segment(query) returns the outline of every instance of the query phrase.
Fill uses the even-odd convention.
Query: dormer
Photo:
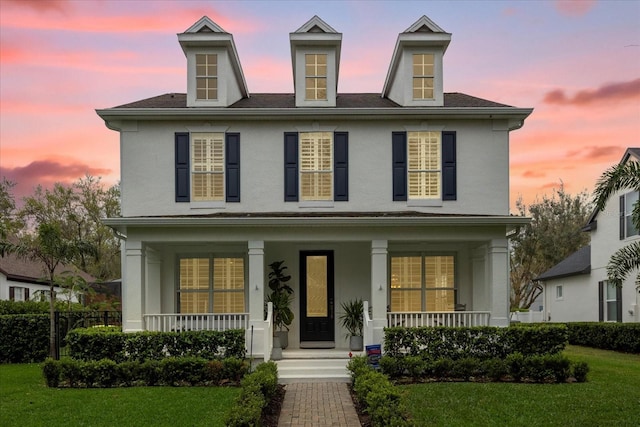
[[[403,32],[399,34],[381,96],[388,98],[402,106],[433,106],[440,107],[444,105],[443,88],[443,56],[451,40],[451,34],[447,33],[427,17],[423,15],[419,20]]]
[[[296,107],[335,107],[337,90],[342,34],[337,32],[316,15],[290,35],[290,41],[294,81],[295,101]]]
[[[232,36],[207,17],[203,17],[183,33],[178,34],[178,39],[187,59],[187,107],[226,107],[243,98],[249,97],[246,83]]]

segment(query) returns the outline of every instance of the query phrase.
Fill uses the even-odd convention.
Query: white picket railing
[[[237,313],[215,314],[210,313],[194,314],[187,314],[173,313],[171,314],[148,314],[144,315],[145,329],[148,331],[158,331],[162,332],[175,331],[202,330],[211,330],[222,331],[232,329],[247,329],[249,313]]]
[[[372,320],[369,314],[369,301],[363,301],[363,341],[365,346],[373,344],[373,329]]]
[[[273,347],[273,332],[274,328],[273,321],[273,303],[268,301],[267,306],[267,312],[265,321],[264,334],[264,361],[267,362],[271,359],[271,355]]]
[[[490,312],[480,311],[461,311],[457,312],[389,312],[387,315],[388,327],[418,327],[425,326],[429,327],[442,326],[455,327],[468,326],[489,326],[490,316]]]

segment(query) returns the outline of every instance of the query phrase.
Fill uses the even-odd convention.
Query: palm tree
[[[629,189],[640,191],[640,162],[628,161],[612,167],[605,171],[598,181],[594,193],[594,203],[597,210],[603,210],[611,195],[620,190]],[[640,268],[640,241],[636,241],[616,251],[611,257],[607,266],[607,273],[609,281],[620,287],[625,279],[631,272]],[[632,213],[632,221],[635,228],[640,230],[640,200],[635,203]],[[636,287],[640,292],[640,271],[635,280]]]
[[[39,224],[36,235],[32,239],[17,243],[6,241],[0,241],[0,257],[7,253],[12,253],[21,258],[39,261],[43,264],[43,268],[49,288],[50,296],[50,356],[56,358],[55,313],[55,290],[56,276],[55,271],[60,265],[69,264],[80,254],[94,254],[94,250],[87,242],[71,240],[64,236],[59,225],[53,221]]]

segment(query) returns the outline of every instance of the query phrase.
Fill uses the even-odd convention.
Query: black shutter
[[[334,201],[348,201],[348,132],[334,132]]]
[[[618,322],[622,322],[622,287],[617,285],[616,290],[616,321]]]
[[[619,239],[624,241],[625,237],[625,197],[624,195],[619,197],[619,205],[620,209],[619,214]]]
[[[25,301],[29,301],[30,297],[30,289],[28,288],[24,288],[24,299]]]
[[[456,158],[456,132],[452,131],[442,132],[442,200],[457,200]]]
[[[10,301],[14,301],[15,299],[15,287],[9,287],[9,299]]]
[[[298,133],[294,132],[285,132],[284,137],[284,196],[285,202],[298,202]]]
[[[392,160],[393,192],[393,201],[407,201],[407,195],[407,136],[406,132],[392,132]]]
[[[598,299],[599,321],[604,321],[604,282],[600,281],[599,283],[598,281]]]
[[[226,202],[240,202],[240,133],[227,133],[225,137],[225,163],[226,185]]]
[[[189,133],[177,132],[175,135],[175,202],[190,202],[190,176]]]

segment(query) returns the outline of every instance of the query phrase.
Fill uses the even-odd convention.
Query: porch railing
[[[222,331],[232,329],[247,329],[248,325],[249,313],[238,313],[216,314],[209,313],[197,314],[186,314],[174,313],[172,314],[148,314],[144,315],[145,329],[149,331],[158,331],[162,332],[177,331],[200,330],[209,330]]]
[[[273,347],[273,333],[274,329],[273,320],[273,303],[268,301],[267,306],[267,312],[265,321],[264,336],[264,349],[265,347],[264,356],[264,362],[271,360],[271,355]]]
[[[363,301],[363,336],[364,346],[373,344],[373,329],[372,320],[369,314],[369,301]]]
[[[480,311],[462,311],[458,312],[389,312],[387,315],[388,327],[420,327],[425,326],[429,327],[442,326],[455,327],[468,326],[489,326],[490,316],[490,312]]]

